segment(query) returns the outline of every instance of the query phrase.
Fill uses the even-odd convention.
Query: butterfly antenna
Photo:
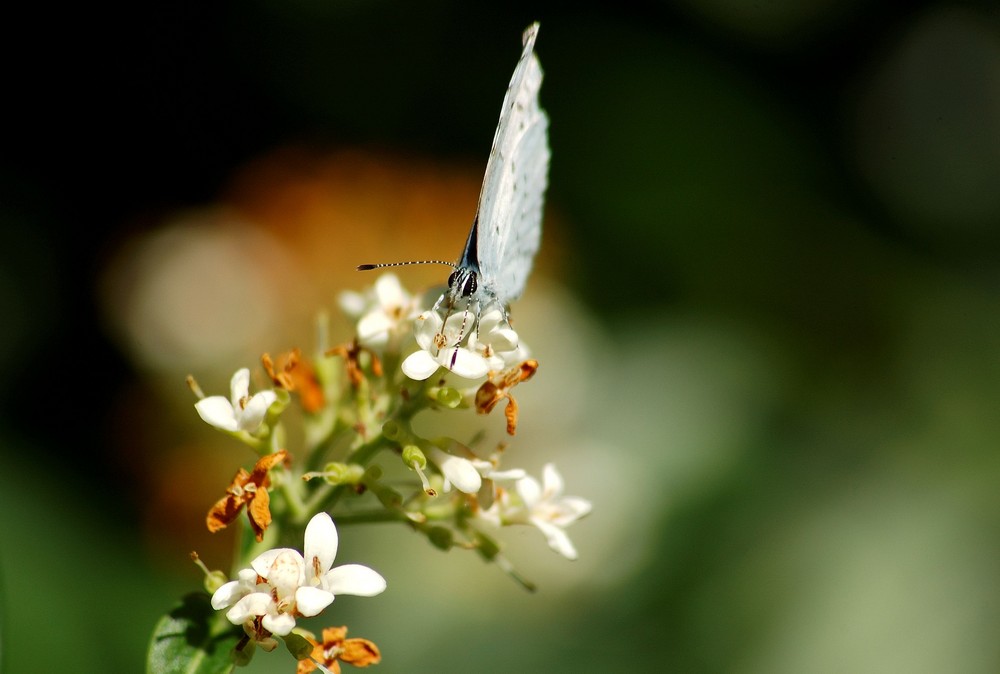
[[[356,271],[365,271],[391,267],[426,264],[438,264],[448,266],[456,270],[457,265],[451,262],[438,260],[425,260],[421,261],[407,261],[386,263],[366,264],[357,265]]]

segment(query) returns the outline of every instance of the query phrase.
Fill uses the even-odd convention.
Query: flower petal
[[[348,564],[329,570],[322,578],[322,585],[324,589],[335,595],[343,594],[361,596],[374,596],[384,591],[387,585],[385,579],[371,568],[357,564]]]
[[[449,454],[437,448],[432,448],[429,453],[431,458],[438,466],[446,479],[460,491],[470,494],[474,494],[478,492],[482,484],[482,477],[472,461]]]
[[[477,379],[486,376],[489,370],[489,366],[485,358],[464,347],[442,349],[439,356],[450,370],[460,377],[471,379]],[[454,358],[454,366],[450,365]]]
[[[495,481],[516,481],[524,478],[527,474],[524,469],[510,469],[506,470],[494,470],[485,476]]]
[[[561,526],[565,526],[585,516],[591,512],[592,508],[592,503],[585,499],[578,497],[565,497],[557,503],[557,513],[549,518],[554,524]]]
[[[414,320],[414,332],[415,338],[421,349],[428,350],[434,347],[435,336],[441,331],[443,322],[439,314],[433,311],[425,311]]]
[[[247,397],[249,393],[250,374],[248,368],[242,368],[235,373],[231,379],[230,386],[232,408],[236,409],[240,409],[240,401]]]
[[[497,329],[488,333],[487,340],[491,347],[496,351],[502,352],[511,351],[517,349],[519,342],[519,335],[510,327]]]
[[[376,281],[374,285],[375,294],[382,309],[389,309],[401,306],[407,302],[408,298],[403,288],[396,275],[391,273],[383,273]]]
[[[282,598],[293,595],[295,591],[302,583],[304,579],[304,563],[300,554],[293,550],[286,550],[277,556],[272,563],[267,578],[269,583],[275,590],[277,597]]]
[[[481,314],[479,321],[480,331],[484,332],[488,332],[493,330],[500,326],[505,324],[503,313],[498,306],[493,305]]]
[[[275,635],[280,636],[285,636],[290,633],[295,626],[295,617],[289,613],[269,614],[263,616],[261,623],[263,627]]]
[[[516,489],[526,507],[530,509],[539,502],[542,496],[542,491],[541,487],[536,479],[529,475],[516,482]]]
[[[543,468],[543,491],[548,498],[560,495],[564,489],[564,483],[561,475],[558,471],[553,463],[546,463]]]
[[[276,548],[263,552],[251,561],[251,566],[257,574],[266,579],[268,578],[272,565],[278,556],[286,552],[291,552],[298,555],[298,552],[290,548]]]
[[[569,560],[577,560],[578,554],[570,539],[564,530],[558,526],[539,518],[531,518],[531,522],[545,535],[550,548]]]
[[[239,625],[255,617],[264,615],[268,612],[268,608],[273,604],[273,600],[269,594],[262,592],[254,592],[243,597],[227,612],[226,617],[231,623]]]
[[[233,406],[224,396],[211,396],[202,399],[195,403],[196,411],[203,420],[214,427],[229,431],[236,431],[238,426]]]
[[[341,309],[350,317],[356,318],[366,311],[366,301],[364,296],[360,293],[354,291],[344,290],[338,297],[338,302]]]
[[[318,587],[302,586],[297,589],[295,593],[296,606],[298,611],[304,616],[309,617],[317,615],[325,608],[334,601],[334,594]]]
[[[419,381],[425,380],[435,373],[439,367],[438,362],[426,351],[422,350],[413,353],[403,361],[401,368],[405,375],[411,379]]]
[[[247,402],[245,407],[239,417],[238,423],[239,429],[249,432],[253,432],[258,429],[266,414],[270,405],[277,400],[277,394],[271,390],[265,390],[256,394]]]
[[[358,340],[364,345],[371,347],[377,347],[384,346],[387,341],[388,333],[393,324],[387,314],[377,310],[364,315],[358,322],[357,327],[357,332]]]
[[[312,517],[306,528],[304,536],[304,553],[307,577],[309,579],[320,576],[330,569],[336,556],[339,543],[338,533],[335,525],[329,514],[322,512]]]
[[[233,605],[246,594],[246,588],[242,586],[240,582],[234,580],[226,583],[217,589],[212,596],[211,601],[212,607],[217,610]]]

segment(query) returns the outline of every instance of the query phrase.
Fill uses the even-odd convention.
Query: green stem
[[[301,489],[301,482],[295,479],[290,471],[284,471],[284,478],[280,486],[281,491],[285,498],[291,520],[297,524],[303,524],[308,516],[312,512],[302,498]]]
[[[314,490],[305,503],[305,508],[308,513],[317,513],[322,510],[321,505],[324,501],[336,487],[324,481],[321,485]]]
[[[402,521],[411,522],[402,510],[373,510],[367,511],[337,514],[336,520],[337,526],[352,524],[397,522]]]

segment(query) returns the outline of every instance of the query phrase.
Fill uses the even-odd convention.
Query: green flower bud
[[[441,526],[433,526],[428,529],[426,533],[430,543],[439,549],[447,551],[453,546],[454,536],[452,530]]]
[[[403,429],[401,425],[395,421],[389,420],[382,425],[382,432],[384,437],[389,440],[398,440],[403,432]]]
[[[490,561],[494,559],[500,552],[500,547],[496,541],[480,532],[476,532],[475,537],[477,551],[485,560]]]
[[[346,464],[338,462],[330,462],[325,465],[322,476],[329,484],[336,485],[348,483],[348,475],[350,471],[350,467]]]
[[[463,397],[461,392],[454,388],[450,387],[440,387],[434,395],[436,402],[451,409],[455,409],[462,403]]]
[[[426,457],[419,447],[412,445],[408,445],[402,449],[402,458],[404,462],[408,467],[415,468],[422,470],[426,468],[427,462]]]
[[[213,594],[229,580],[225,573],[220,570],[216,570],[210,572],[205,575],[203,583],[205,589],[209,594]]]

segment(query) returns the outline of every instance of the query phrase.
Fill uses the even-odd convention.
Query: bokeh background
[[[542,252],[514,319],[543,367],[521,396],[522,424],[507,459],[536,471],[548,459],[560,465],[571,493],[592,499],[595,512],[570,530],[582,559],[570,563],[549,552],[537,531],[508,531],[509,557],[542,588],[533,596],[469,554],[444,555],[402,529],[343,530],[340,559],[373,565],[389,578],[389,592],[375,599],[339,598],[331,618],[380,643],[384,672],[997,672],[1000,668],[1000,19],[994,3],[674,0],[615,3],[421,3],[253,0],[247,2],[18,9],[8,21],[4,47],[5,130],[0,158],[0,368],[2,660],[8,671],[141,672],[148,635],[157,617],[201,580],[186,554],[196,548],[211,566],[226,566],[229,541],[200,530],[201,517],[248,453],[198,422],[183,376],[193,372],[208,392],[224,392],[230,373],[267,352],[314,346],[316,313],[327,311],[341,336],[336,295],[374,280],[352,271],[359,262],[456,257],[470,222],[499,107],[526,25],[537,18],[553,156]],[[414,291],[442,281],[440,268],[412,268],[400,276]],[[276,653],[254,671],[291,671],[290,663]]]

